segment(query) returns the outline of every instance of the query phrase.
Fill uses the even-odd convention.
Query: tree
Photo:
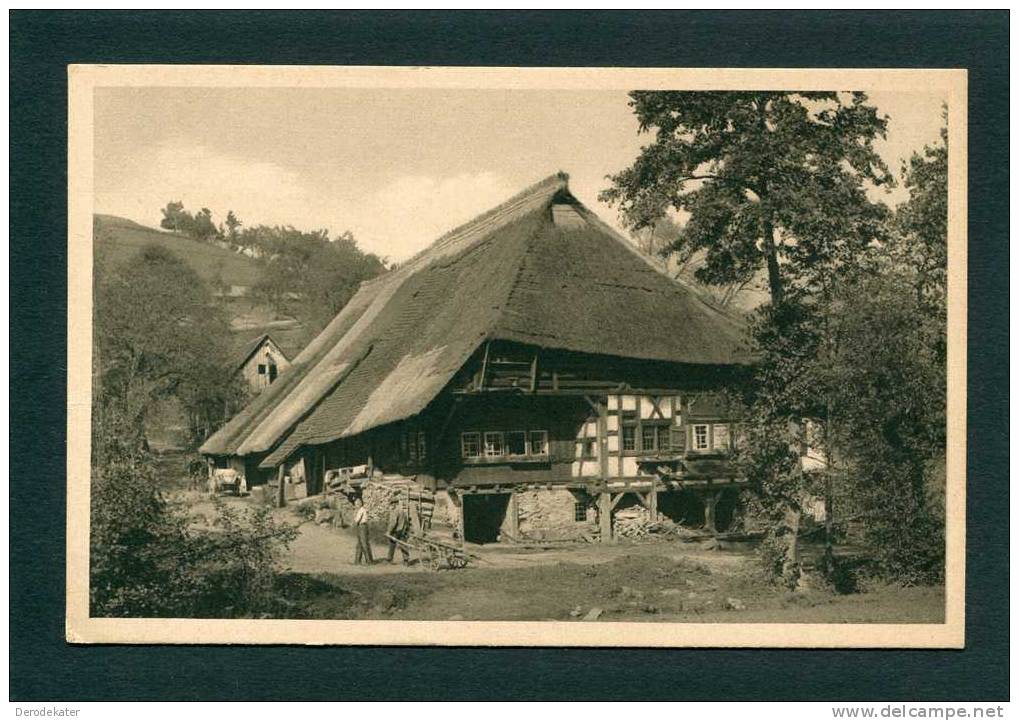
[[[173,253],[162,246],[145,246],[138,254],[96,279],[94,318],[96,403],[100,409],[110,410],[124,422],[123,436],[138,433],[143,440],[146,418],[156,399],[175,396],[182,401],[191,421],[194,436],[217,421],[215,407],[221,415],[233,391],[229,367],[228,322],[213,303],[211,295],[197,274]]]
[[[903,181],[910,194],[909,199],[897,209],[894,218],[891,251],[899,264],[915,273],[915,288],[919,299],[938,305],[944,301],[947,269],[948,169],[947,110],[943,110],[944,124],[940,132],[940,142],[926,146],[921,153],[913,153],[902,169]]]
[[[360,283],[376,276],[385,270],[385,266],[377,256],[362,251],[349,231],[331,240],[327,231],[302,232],[290,227],[269,228],[257,226],[241,233],[242,243],[261,248],[267,260],[262,276],[255,289],[255,294],[278,312],[290,314],[300,318],[314,331],[324,327],[355,293]]]
[[[211,209],[203,207],[194,217],[189,233],[195,239],[205,241],[217,236],[217,229],[211,218],[212,214]]]
[[[600,197],[620,206],[623,221],[634,229],[652,227],[670,210],[686,220],[670,248],[684,259],[703,254],[694,276],[709,285],[742,287],[760,272],[766,273],[770,301],[752,319],[752,336],[759,356],[752,383],[744,392],[748,406],[739,460],[776,519],[776,532],[784,544],[778,568],[787,583],[794,586],[799,578],[798,537],[802,498],[814,489],[812,479],[803,473],[796,454],[804,418],[829,420],[833,415],[820,373],[835,335],[831,325],[835,283],[864,264],[886,231],[887,208],[867,198],[867,187],[889,185],[894,181],[872,144],[885,134],[886,121],[861,93],[807,92],[636,92],[629,94],[642,133],[654,132],[654,141],[644,147],[632,167],[610,177],[612,185]]]
[[[232,241],[236,240],[238,233],[238,229],[242,226],[242,222],[238,219],[232,210],[228,210],[225,222],[227,237]]]
[[[864,184],[885,185],[894,180],[873,148],[873,141],[884,136],[886,123],[863,93],[803,92],[729,92],[635,91],[629,95],[642,133],[654,132],[656,141],[644,147],[632,167],[610,177],[612,185],[599,197],[621,207],[622,220],[635,229],[653,225],[670,207],[688,218],[672,249],[688,254],[701,248],[707,253],[697,276],[707,284],[724,285],[749,281],[760,267],[766,267],[771,303],[781,303],[790,281],[865,247],[880,233],[884,207],[867,201]]]
[[[184,232],[190,227],[191,221],[190,215],[183,210],[184,206],[181,201],[170,201],[162,211],[163,217],[160,223],[160,227],[177,232]]]
[[[913,155],[902,171],[910,196],[889,220],[884,242],[826,275],[820,274],[812,292],[780,306],[781,318],[772,307],[754,326],[759,358],[747,431],[753,436],[741,453],[749,475],[761,480],[759,491],[774,498],[805,492],[825,496],[829,534],[835,496],[867,520],[865,534],[881,572],[904,583],[937,582],[943,578],[946,403],[946,370],[947,150],[944,130],[941,142]],[[824,471],[812,476],[800,472],[787,450],[803,427],[778,423],[783,416],[809,418],[819,431],[815,441],[828,459]],[[786,566],[777,570],[792,581],[796,570]]]
[[[99,617],[240,617],[279,611],[275,590],[280,552],[297,536],[294,527],[276,521],[266,507],[243,513],[217,502],[211,528],[197,528],[186,504],[175,502],[161,492],[152,459],[143,449],[124,443],[125,418],[116,418],[117,409],[106,408],[105,423],[93,426],[92,491],[90,497],[90,614]]]

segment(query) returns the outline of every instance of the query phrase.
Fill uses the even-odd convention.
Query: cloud
[[[215,152],[204,146],[178,140],[161,143],[147,152],[138,153],[128,166],[105,170],[102,176],[106,182],[96,184],[96,211],[121,215],[146,223],[157,224],[161,216],[159,210],[172,200],[181,200],[188,210],[210,207],[216,220],[222,220],[228,210],[233,210],[244,221],[250,223],[290,223],[300,226],[311,210],[308,202],[311,197],[306,191],[297,173],[273,163],[237,157]]]
[[[422,249],[442,234],[507,199],[520,190],[490,170],[476,173],[465,173],[447,177],[437,177],[426,175],[400,175],[387,182],[350,216],[351,226],[362,247],[395,260],[402,260]]]
[[[334,176],[311,183],[299,170],[265,161],[217,152],[204,145],[177,138],[148,148],[141,148],[115,162],[97,157],[95,211],[121,216],[158,227],[162,208],[170,201],[181,201],[191,212],[208,206],[216,223],[222,221],[230,209],[248,226],[260,224],[288,224],[303,230],[326,228],[335,236],[349,228],[363,249],[394,260],[403,260],[430,244],[438,236],[515,194],[520,189],[492,171],[465,173],[444,177],[422,174],[395,175],[373,184],[367,178]]]

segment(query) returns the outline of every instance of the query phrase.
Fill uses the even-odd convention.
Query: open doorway
[[[463,508],[464,540],[469,543],[482,544],[498,542],[501,528],[505,520],[510,498],[510,494],[464,494],[463,499]]]

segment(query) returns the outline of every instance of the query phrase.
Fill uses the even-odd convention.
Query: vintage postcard
[[[750,647],[962,647],[964,643],[967,77],[964,70],[629,69],[76,65],[69,68],[68,489],[67,640],[79,643]]]

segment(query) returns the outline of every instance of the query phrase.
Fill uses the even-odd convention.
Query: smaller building
[[[247,343],[239,356],[239,360],[236,366],[236,372],[241,375],[254,393],[259,393],[273,383],[283,371],[289,367],[291,362],[278,343],[268,334],[262,334]]]

